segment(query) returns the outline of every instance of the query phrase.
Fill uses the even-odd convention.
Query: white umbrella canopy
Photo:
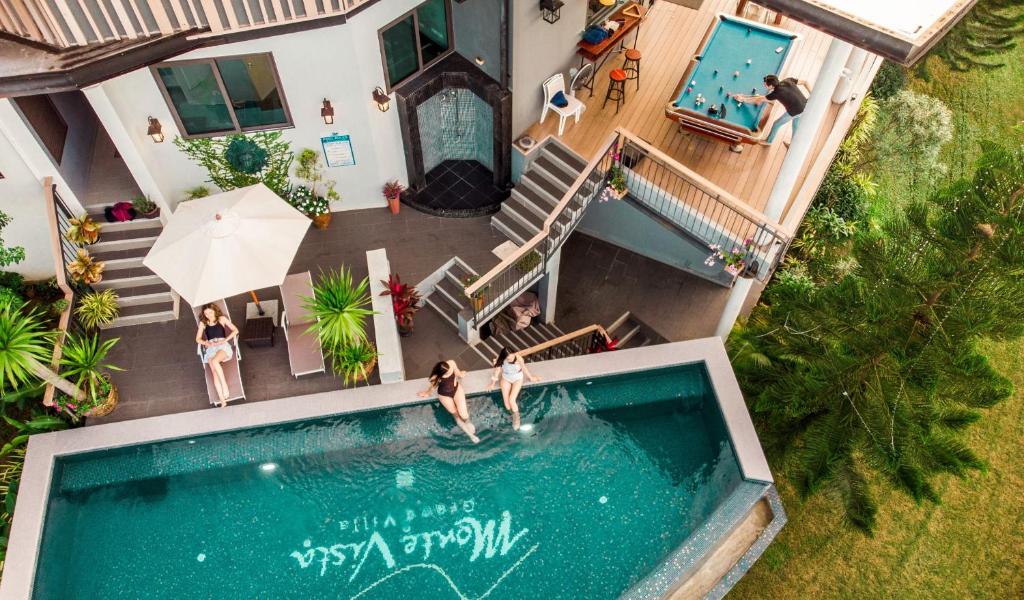
[[[179,204],[143,262],[193,307],[253,290],[280,285],[285,278],[300,244],[310,224],[310,219],[294,208],[261,183]]]

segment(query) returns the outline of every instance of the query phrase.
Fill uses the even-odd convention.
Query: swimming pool
[[[649,371],[526,388],[522,399],[524,431],[512,432],[498,396],[476,396],[469,401],[482,441],[474,447],[435,403],[423,403],[55,457],[33,587],[34,598],[171,598],[194,597],[269,598],[615,598],[643,583],[746,483],[705,366],[697,363]]]

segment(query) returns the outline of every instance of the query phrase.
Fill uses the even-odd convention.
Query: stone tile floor
[[[574,234],[563,248],[556,323],[566,331],[594,323],[609,324],[626,309],[671,342],[711,335],[727,294],[726,289],[582,234]],[[367,275],[365,251],[385,247],[392,269],[408,282],[419,282],[456,254],[481,274],[499,262],[491,250],[507,239],[491,227],[488,218],[442,219],[406,209],[393,217],[385,208],[336,213],[329,230],[309,230],[290,271],[310,270],[315,275],[321,270],[347,265],[358,279]],[[177,321],[109,330],[105,335],[122,338],[109,358],[126,371],[113,374],[121,395],[119,407],[108,417],[89,419],[89,425],[210,408],[202,369],[194,343],[196,324],[184,305]],[[241,368],[247,403],[343,388],[341,380],[328,373],[293,378],[289,371],[286,342],[278,328],[274,347],[242,348]],[[423,378],[436,361],[453,357],[466,369],[485,367],[479,356],[459,338],[454,327],[428,306],[417,313],[415,333],[401,341],[407,379]],[[244,325],[245,294],[228,299],[229,312],[241,329]],[[278,299],[277,288],[256,291],[262,300]]]
[[[410,191],[403,195],[403,201],[429,214],[458,217],[477,216],[492,214],[500,209],[501,202],[509,197],[509,191],[496,187],[493,182],[493,172],[475,160],[445,160],[426,174],[426,185],[416,193]]]

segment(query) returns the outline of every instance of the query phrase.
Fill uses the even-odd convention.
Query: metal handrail
[[[51,368],[58,373],[67,330],[79,328],[74,319],[75,292],[69,284],[67,277],[67,264],[64,246],[66,228],[62,230],[60,224],[62,218],[66,221],[71,213],[57,193],[51,177],[47,177],[43,179],[44,206],[49,227],[51,247],[55,263],[55,278],[57,285],[62,291],[67,304],[58,321],[58,332],[51,360]],[[55,389],[52,384],[47,384],[44,392],[43,405],[52,406]]]

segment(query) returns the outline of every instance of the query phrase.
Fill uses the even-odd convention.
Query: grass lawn
[[[989,464],[987,472],[976,472],[963,479],[950,476],[937,479],[942,505],[916,504],[904,494],[881,488],[878,532],[871,539],[845,525],[838,501],[819,495],[802,504],[782,473],[777,474],[779,486],[790,520],[772,546],[728,597],[753,599],[864,598],[1024,598],[1024,368],[1024,341],[1005,345],[987,344],[985,348],[995,366],[1015,382],[1016,396],[987,412],[965,435],[969,445]],[[913,80],[908,87],[941,98],[953,110],[955,131],[952,143],[943,150],[950,179],[970,174],[981,140],[1020,140],[1024,132],[1012,133],[1024,118],[1024,46],[999,57],[1007,65],[999,70],[953,73],[933,61],[930,81]],[[907,182],[883,171],[876,174],[880,201],[889,207],[900,205],[946,181],[917,182],[916,191]]]

